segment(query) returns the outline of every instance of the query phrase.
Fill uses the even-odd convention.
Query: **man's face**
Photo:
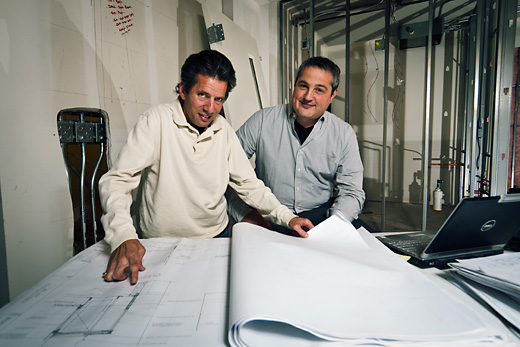
[[[193,86],[189,92],[184,89],[184,85],[181,81],[179,85],[179,95],[183,101],[183,111],[189,123],[197,127],[204,128],[208,127],[217,116],[222,108],[225,98],[227,87],[227,83],[214,78],[199,74],[197,83]]]
[[[332,87],[333,77],[331,73],[319,68],[310,66],[304,69],[301,75],[296,82],[293,94],[292,101],[293,109],[297,116],[297,120],[302,126],[307,127],[314,125],[327,109],[337,93],[337,88],[332,94]]]

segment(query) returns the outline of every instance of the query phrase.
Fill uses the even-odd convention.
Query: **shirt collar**
[[[292,106],[292,104],[287,104],[288,115],[290,120],[292,120],[294,127],[294,123],[297,117]],[[327,111],[324,112],[324,113],[318,120],[315,124],[314,126],[319,123],[323,124],[328,116],[329,112]]]

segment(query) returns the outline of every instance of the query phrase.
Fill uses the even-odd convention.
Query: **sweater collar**
[[[175,124],[180,127],[185,127],[198,134],[198,130],[190,124],[189,124],[183,111],[181,103],[179,97],[171,103],[172,115],[172,119]],[[219,131],[223,126],[222,122],[224,121],[222,116],[218,115],[211,124],[201,135],[209,134],[213,134]]]

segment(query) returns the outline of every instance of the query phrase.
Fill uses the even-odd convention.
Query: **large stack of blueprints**
[[[149,345],[180,346],[325,346],[366,345],[391,346],[458,346],[507,345],[506,337],[495,326],[491,327],[472,310],[441,289],[417,269],[392,253],[365,230],[356,231],[351,225],[335,216],[311,230],[309,239],[287,236],[245,223],[235,225],[233,239],[150,239],[141,241],[147,250],[143,260],[146,270],[140,273],[138,283],[132,287],[128,281],[105,283],[102,278],[109,256],[109,246],[104,242],[100,242],[77,255],[60,268],[0,310],[0,346],[126,346]]]
[[[520,253],[507,253],[498,255],[471,259],[458,260],[458,262],[449,264],[456,272],[458,280],[461,282],[478,297],[490,306],[520,332]]]
[[[356,231],[351,224],[333,216],[310,231],[309,239],[289,238],[252,225],[246,225],[234,230],[232,245],[230,320],[229,340],[232,346],[320,346],[327,341],[333,345],[424,346],[464,346],[499,345],[506,343],[470,309],[436,285],[416,268],[391,252],[364,229]]]

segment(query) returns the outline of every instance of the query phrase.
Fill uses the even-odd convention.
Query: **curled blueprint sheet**
[[[233,230],[230,290],[229,339],[231,346],[319,346],[324,345],[451,346],[508,345],[508,341],[457,299],[440,288],[417,269],[393,254],[365,230],[356,231],[350,223],[332,217],[309,232],[310,237],[305,239],[277,234],[253,225],[238,223]]]
[[[155,239],[141,240],[147,251],[143,261],[146,271],[140,273],[138,283],[132,287],[128,281],[105,283],[100,275],[105,271],[109,255],[109,246],[104,242],[100,242],[77,255],[59,269],[0,310],[0,346],[124,346],[147,345],[184,346],[226,346],[229,254],[230,239]]]

